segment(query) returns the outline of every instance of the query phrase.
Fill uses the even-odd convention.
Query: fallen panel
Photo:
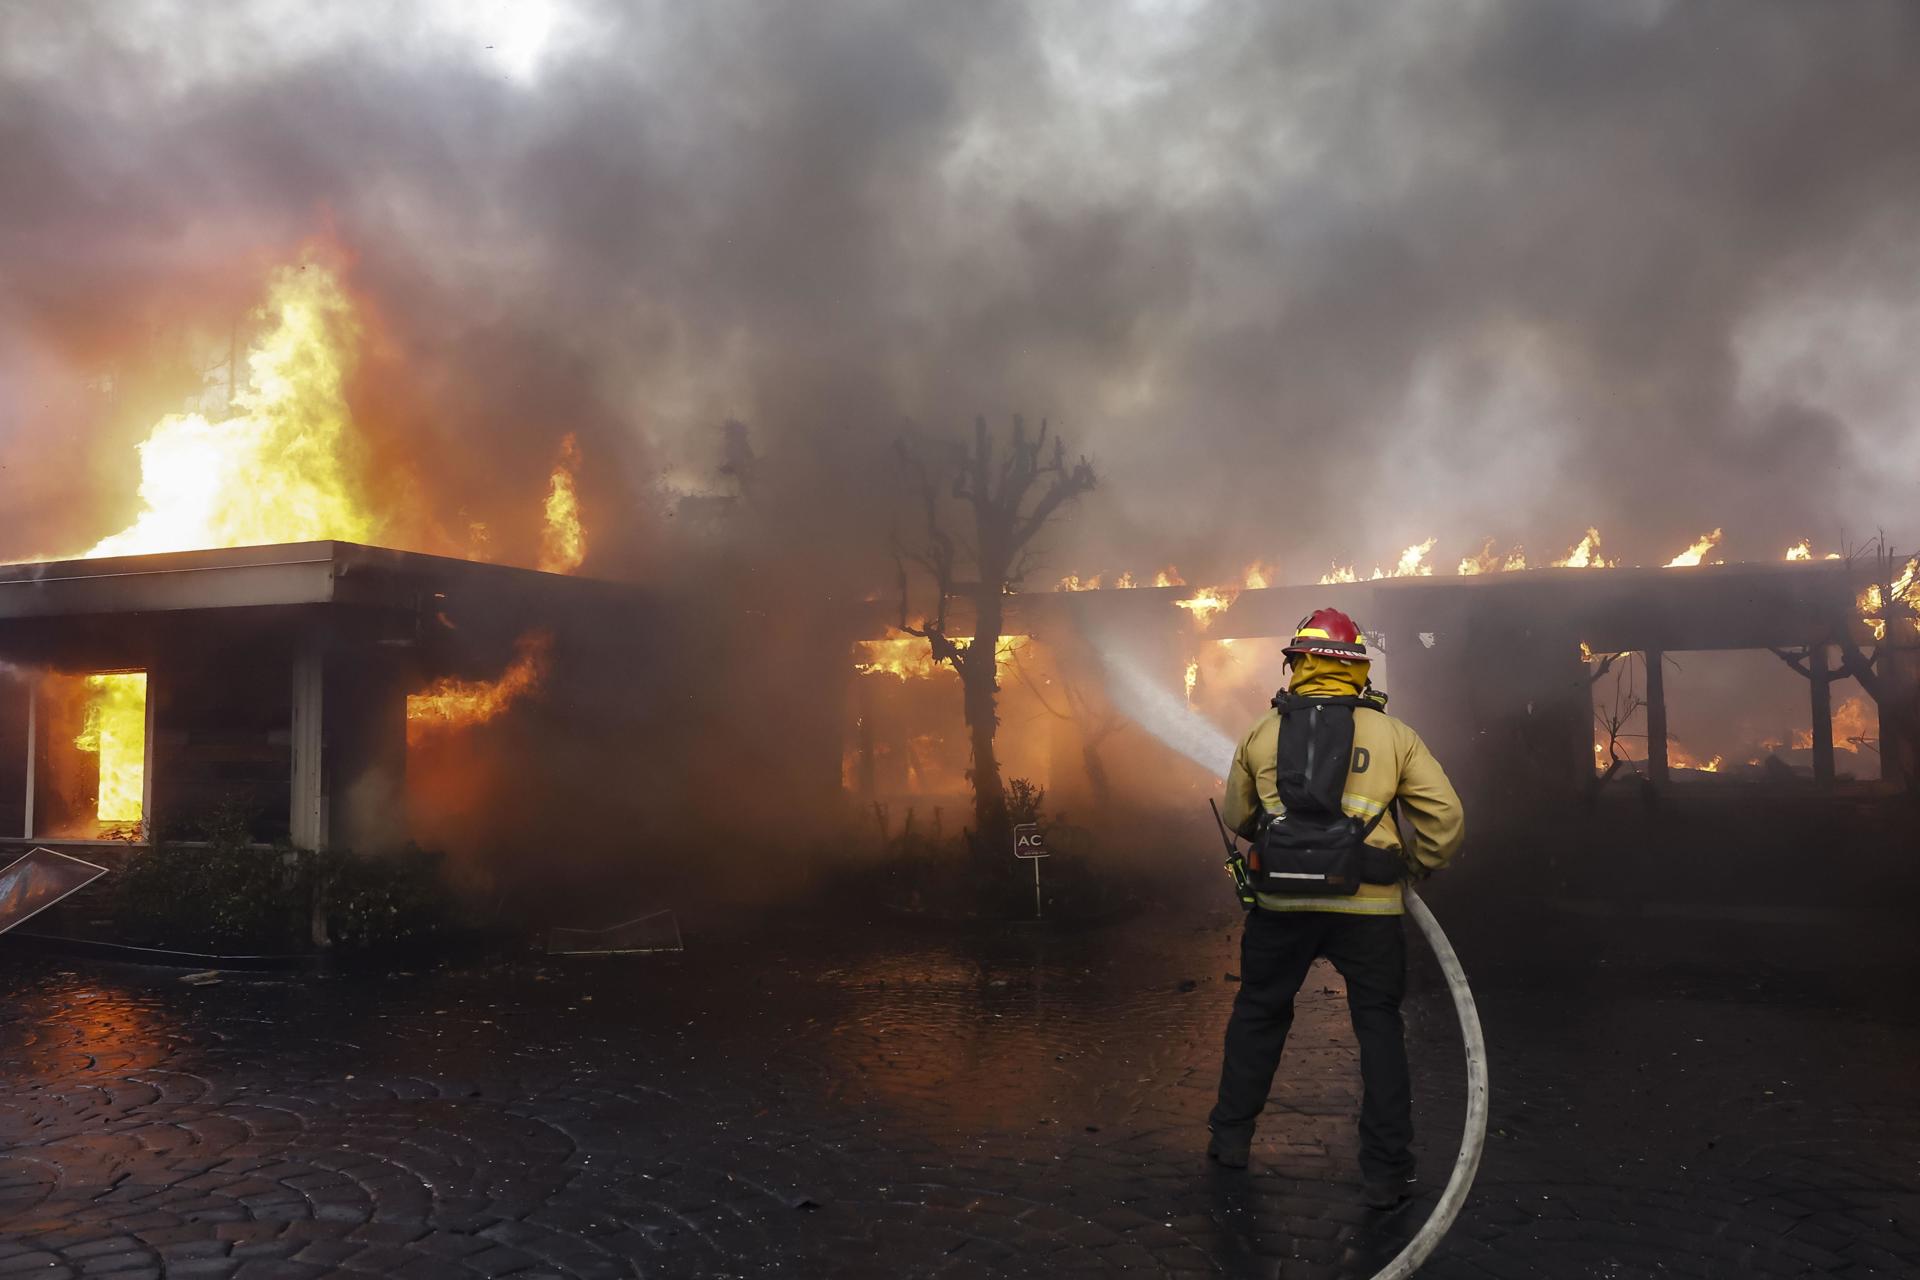
[[[4,933],[75,893],[107,873],[109,869],[39,846],[0,870],[0,933]]]
[[[684,950],[676,913],[671,910],[663,910],[603,929],[585,929],[558,927],[550,929],[547,950],[550,955],[600,955],[680,952]]]

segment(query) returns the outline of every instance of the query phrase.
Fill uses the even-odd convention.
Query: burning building
[[[1140,731],[1142,699],[1114,697],[1115,684],[1144,671],[1174,715],[1208,721],[1217,734],[1238,735],[1282,679],[1280,649],[1298,619],[1322,604],[1342,608],[1368,627],[1376,681],[1445,762],[1475,814],[1476,848],[1518,847],[1532,867],[1506,865],[1510,885],[1530,884],[1529,873],[1591,842],[1706,872],[1699,848],[1743,845],[1746,871],[1765,862],[1761,852],[1802,853],[1809,844],[1853,843],[1849,822],[1863,814],[1896,815],[1917,777],[1913,709],[1920,690],[1920,638],[1898,561],[1792,556],[1778,563],[1702,564],[1712,540],[1666,567],[1638,569],[1606,565],[1591,534],[1584,566],[1524,570],[1503,552],[1490,570],[1438,576],[1417,571],[1335,572],[1315,586],[1253,586],[1066,589],[1011,596],[1006,627],[1022,639],[1003,663],[1002,755],[1075,811],[1140,813],[1190,802],[1198,815],[1227,759],[1209,769],[1181,758],[1163,724]],[[895,639],[862,645],[846,777],[864,799],[897,808],[953,803],[965,780],[955,695],[924,662],[925,645]]]
[[[432,799],[408,792],[408,756],[500,715],[547,679],[551,663],[582,631],[569,620],[630,617],[645,601],[636,589],[541,572],[331,541],[29,564],[0,568],[0,775],[0,839],[60,844],[144,843],[158,833],[177,840],[204,839],[213,823],[238,820],[256,842],[376,850],[407,843],[417,832],[416,811]]]

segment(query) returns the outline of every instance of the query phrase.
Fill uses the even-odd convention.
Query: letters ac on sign
[[[1014,829],[1014,848],[1015,856],[1022,859],[1043,858],[1050,855],[1045,847],[1043,834],[1037,824],[1026,823],[1017,825]]]
[[[1354,774],[1365,773],[1370,766],[1370,753],[1366,748],[1355,747],[1350,772]]]

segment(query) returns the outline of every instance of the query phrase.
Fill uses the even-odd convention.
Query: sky
[[[895,437],[962,433],[976,416],[1042,418],[1097,466],[1103,483],[1051,537],[1047,573],[1143,571],[1175,563],[1194,581],[1266,560],[1294,582],[1434,536],[1443,569],[1490,538],[1548,560],[1598,524],[1610,553],[1658,564],[1715,526],[1726,558],[1771,560],[1805,537],[1819,554],[1887,532],[1910,548],[1920,531],[1920,8],[1904,3],[1413,0],[1396,6],[1309,2],[616,4],[585,0],[375,5],[26,0],[0,7],[0,470],[14,516],[0,558],[88,546],[133,514],[133,443],[192,390],[182,379],[258,302],[268,273],[318,237],[339,257],[370,322],[355,412],[436,522],[514,522],[570,431],[590,461],[589,506],[634,567],[670,552],[674,494],[714,487],[724,422],[749,424],[759,502],[795,565],[835,590],[882,582],[898,504]]]

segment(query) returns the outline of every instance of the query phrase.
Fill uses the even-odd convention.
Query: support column
[[[1823,786],[1830,785],[1835,779],[1835,766],[1831,698],[1831,675],[1828,662],[1828,646],[1822,643],[1808,646],[1808,662],[1812,739],[1812,765],[1815,784]]]
[[[1646,714],[1648,779],[1656,785],[1664,786],[1669,780],[1668,745],[1668,721],[1664,682],[1664,651],[1649,649],[1644,654],[1646,673]]]
[[[290,817],[290,839],[296,848],[314,850],[324,848],[328,842],[327,799],[325,792],[323,764],[324,656],[318,641],[307,639],[298,643],[292,665],[292,795]]]
[[[37,780],[39,683],[37,677],[29,676],[26,681],[27,710],[26,785],[23,839],[32,839],[35,834],[35,812]]]

